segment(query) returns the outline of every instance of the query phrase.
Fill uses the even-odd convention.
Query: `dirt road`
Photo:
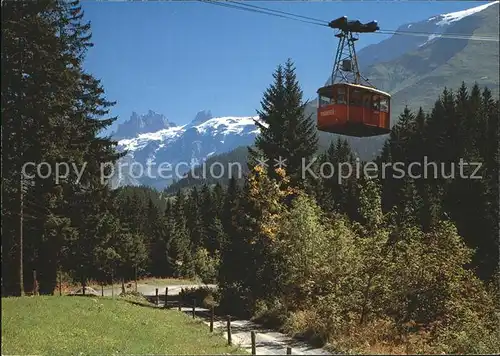
[[[168,295],[178,295],[182,288],[189,288],[207,286],[211,288],[215,288],[216,286],[211,284],[207,285],[195,285],[191,284],[181,285],[161,285],[143,284],[139,283],[137,286],[137,291],[145,296],[155,296],[157,287],[159,295],[165,295],[165,288],[168,287]],[[120,286],[115,286],[114,288],[108,287],[104,289],[104,296],[112,296],[113,292],[115,296],[120,294],[122,290]],[[126,289],[129,290],[135,290],[135,286],[136,285],[132,284],[132,289]]]
[[[293,355],[334,355],[322,348],[313,347],[307,343],[296,340],[282,333],[262,327],[262,326],[248,320],[231,319],[231,337],[233,345],[238,346],[251,354],[251,332],[254,331],[256,335],[256,355],[287,355],[287,347],[291,347]],[[216,316],[214,323],[214,331],[222,334],[227,339],[227,321]],[[210,324],[210,317],[209,310],[204,308],[195,308],[195,318],[201,318],[208,329]],[[192,308],[187,307],[183,307],[182,311],[192,316]]]

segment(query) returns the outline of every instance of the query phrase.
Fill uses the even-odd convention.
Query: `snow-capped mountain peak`
[[[176,126],[169,128],[160,130],[155,132],[143,133],[133,138],[123,139],[118,141],[118,148],[122,150],[133,151],[140,150],[149,144],[156,141],[166,144],[170,142],[181,135],[185,131],[184,129],[186,125],[182,126]]]
[[[116,132],[113,135],[116,139],[131,138],[135,137],[139,134],[148,133],[177,126],[174,122],[169,122],[165,116],[149,109],[146,114],[141,115],[134,111],[131,116],[130,119],[118,125]]]
[[[258,128],[254,125],[259,116],[249,117],[232,117],[217,117],[209,119],[198,124],[192,124],[200,121],[195,119],[190,124],[181,126],[175,126],[165,129],[160,130],[155,132],[143,133],[133,138],[122,139],[118,141],[118,147],[123,150],[132,151],[142,150],[147,145],[153,142],[161,142],[164,146],[180,137],[189,130],[194,129],[199,135],[209,135],[213,137],[217,137],[230,135],[253,135],[258,133]]]
[[[437,16],[432,17],[427,21],[431,21],[438,20],[435,25],[441,26],[445,26],[469,16],[484,10],[489,7],[495,4],[499,4],[499,1],[496,1],[489,3],[478,6],[468,9],[460,11],[444,14]]]
[[[111,185],[115,187],[125,184],[130,184],[134,185],[143,184],[153,181],[152,185],[161,189],[166,187],[171,182],[165,179],[152,179],[146,175],[140,175],[148,168],[143,166],[152,165],[156,167],[166,164],[183,168],[175,172],[181,175],[195,165],[199,165],[212,155],[224,153],[232,150],[241,145],[252,145],[259,131],[254,120],[258,120],[259,116],[238,117],[234,116],[212,117],[210,111],[204,110],[197,113],[195,119],[188,124],[180,126],[173,126],[153,132],[141,133],[132,138],[118,139],[118,150],[129,152],[121,161],[121,174]],[[143,169],[132,168],[137,164],[141,165]]]
[[[193,126],[200,134],[207,133],[211,134],[224,135],[235,134],[240,135],[245,132],[250,133],[256,133],[258,132],[254,122],[254,120],[258,119],[258,115],[254,117],[219,117],[210,119],[198,125]]]
[[[371,65],[378,62],[388,62],[406,53],[417,50],[436,41],[449,31],[449,33],[457,33],[467,35],[472,35],[474,28],[480,25],[480,19],[472,19],[473,16],[485,11],[495,11],[491,9],[494,5],[498,6],[499,0],[460,11],[449,13],[436,15],[421,21],[414,22],[401,25],[397,30],[402,35],[392,36],[376,44],[371,44],[358,51],[358,62],[362,71]]]
[[[203,123],[213,118],[212,114],[210,110],[200,110],[196,115],[194,119],[191,123],[190,125],[195,125]]]
[[[441,34],[445,33],[448,26],[465,18],[483,11],[491,6],[499,3],[499,1],[495,1],[490,3],[489,3],[478,6],[464,10],[440,15],[429,18],[427,22],[431,22],[435,26],[434,29],[433,34],[429,35],[427,40],[419,45],[420,48],[427,44],[436,39],[441,37]]]

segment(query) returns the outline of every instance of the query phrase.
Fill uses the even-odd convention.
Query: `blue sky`
[[[297,74],[306,98],[314,99],[317,88],[323,84],[330,73],[337,43],[334,32],[327,28],[256,13],[248,12],[194,1],[166,2],[100,2],[83,0],[85,19],[91,21],[94,47],[89,50],[85,64],[86,69],[102,81],[109,100],[118,101],[111,114],[119,116],[119,122],[128,120],[132,112],[144,113],[150,109],[163,114],[170,120],[178,124],[185,124],[192,120],[199,110],[210,109],[214,116],[255,116],[264,91],[272,81],[272,74],[278,64],[283,63],[289,56],[295,62]],[[328,21],[344,15],[365,22],[377,20],[381,29],[394,30],[403,24],[422,20],[434,15],[467,9],[487,2],[480,1],[358,1],[299,1],[247,1],[252,4]],[[357,42],[358,50],[369,44],[378,42],[389,36],[380,34],[366,34]]]

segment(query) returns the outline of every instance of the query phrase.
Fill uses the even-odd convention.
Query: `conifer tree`
[[[248,253],[248,237],[255,229],[255,220],[251,220],[252,212],[244,199],[244,192],[241,192],[234,177],[230,180],[226,194],[222,216],[222,221],[226,238],[221,249],[221,255],[218,276],[218,284],[221,290],[221,304],[225,305],[228,312],[237,313],[249,310],[251,302],[248,298],[250,292],[248,288],[248,277],[253,264]]]
[[[147,242],[149,255],[149,264],[148,268],[150,273],[155,276],[166,276],[168,272],[168,261],[166,252],[168,247],[167,232],[167,227],[165,223],[164,216],[160,212],[157,206],[153,202],[151,198],[149,200],[148,212],[149,210],[148,219],[148,234],[146,242]]]
[[[204,244],[206,236],[205,235],[203,218],[201,212],[201,199],[200,194],[196,186],[191,189],[190,194],[187,199],[185,207],[186,226],[187,226],[189,233],[192,248],[192,252],[193,252]]]
[[[276,290],[281,285],[277,282],[280,277],[279,258],[276,254],[274,246],[279,228],[279,220],[283,210],[286,205],[288,196],[295,193],[295,190],[287,187],[288,183],[283,170],[277,170],[277,174],[280,180],[276,181],[269,177],[262,167],[255,167],[246,179],[242,194],[238,202],[235,220],[235,234],[229,236],[222,253],[219,279],[223,293],[224,304],[234,306],[238,305],[240,309],[252,313],[258,300],[266,300],[266,295],[275,295],[279,294]],[[235,266],[240,266],[236,270]]]
[[[133,278],[137,270],[141,270],[147,260],[148,253],[146,244],[144,243],[145,239],[141,234],[128,232],[123,232],[118,235],[116,250],[119,257],[118,264],[118,269],[119,275],[122,279],[122,281]]]
[[[224,200],[224,190],[221,184],[218,181],[213,188],[213,203],[215,206],[216,216],[220,217],[222,213],[223,204]]]
[[[256,123],[260,130],[260,134],[255,141],[255,149],[249,148],[249,164],[252,169],[261,155],[271,166],[275,165],[276,160],[283,160],[286,167],[287,175],[291,177],[291,185],[305,185],[302,175],[302,165],[304,161],[308,163],[317,149],[318,138],[314,124],[310,117],[305,117],[304,110],[307,104],[302,101],[303,94],[297,79],[293,62],[289,59],[284,66],[279,66],[273,75],[274,81],[266,91],[261,102],[261,109],[258,113],[260,118]],[[270,168],[269,173],[271,178],[277,178],[274,170]]]
[[[237,208],[241,192],[236,180],[233,176],[229,181],[229,183],[225,195],[222,208],[221,215],[221,220],[226,234],[231,239],[235,234],[235,229],[237,225],[235,221],[237,214]]]
[[[95,197],[103,194],[100,182],[100,163],[112,162],[120,156],[114,150],[115,143],[108,138],[97,138],[98,134],[113,122],[114,118],[102,119],[113,104],[105,99],[103,89],[99,82],[82,68],[86,50],[90,45],[89,24],[82,21],[82,12],[78,1],[66,2],[51,0],[42,2],[2,2],[2,11],[5,16],[7,26],[2,28],[2,36],[6,45],[2,54],[3,77],[2,100],[3,140],[3,147],[12,147],[4,156],[7,191],[13,193],[13,198],[20,195],[20,168],[24,162],[46,162],[53,168],[57,162],[71,162],[80,168],[86,167],[81,182],[73,171],[62,181],[57,182],[54,174],[45,179],[35,176],[24,180],[25,194],[33,206],[38,206],[30,221],[18,219],[25,213],[18,214],[10,221],[5,221],[8,229],[14,230],[13,236],[23,236],[16,227],[25,226],[38,232],[30,237],[32,267],[38,271],[41,293],[52,293],[61,259],[61,252],[75,235],[68,227],[68,217],[72,220],[71,226],[83,226],[76,220],[83,219],[81,211],[79,216],[73,215],[71,205],[76,201],[82,201],[100,208],[104,206],[82,196],[86,194]],[[25,202],[16,209],[12,204],[9,210],[20,212]],[[17,263],[19,275],[23,274],[21,265]]]
[[[347,214],[354,219],[357,213],[356,200],[356,176],[354,172],[355,161],[354,156],[348,141],[339,138],[336,142],[332,141],[329,147],[324,154],[319,157],[319,166],[323,168],[318,171],[321,183],[321,197],[319,201],[325,211],[330,212],[334,211]],[[353,168],[351,173],[348,167]]]
[[[165,225],[165,248],[162,252],[165,256],[167,263],[166,268],[166,275],[170,276],[174,275],[174,268],[175,264],[172,258],[172,250],[173,246],[172,242],[174,237],[174,232],[175,224],[173,203],[171,198],[167,198],[166,207],[164,213],[164,217],[163,221]]]
[[[404,189],[405,184],[400,173],[396,171],[396,164],[408,166],[411,158],[409,150],[411,146],[414,135],[415,122],[416,118],[413,112],[406,106],[404,110],[399,117],[398,122],[392,129],[388,140],[382,151],[381,158],[378,162],[379,164],[390,163],[391,165],[384,169],[382,178],[383,178],[382,184],[383,196],[382,198],[384,211],[389,211],[394,208],[400,201],[402,192]]]
[[[222,222],[219,217],[215,217],[207,229],[208,231],[209,240],[207,242],[207,250],[214,255],[215,255],[217,251],[219,254],[224,244],[227,240],[227,236],[224,229]]]
[[[192,251],[194,251],[191,244],[189,230],[187,224],[186,214],[188,201],[182,192],[179,190],[176,195],[172,210],[173,216],[172,235],[170,240],[169,259],[171,262],[171,268],[174,272],[174,275],[178,277],[194,277],[194,267],[192,257]]]
[[[206,185],[203,185],[201,193],[200,212],[204,237],[203,246],[207,249],[209,253],[213,255],[216,250],[220,251],[223,235],[223,228],[220,221],[218,211],[220,209],[218,206],[219,202],[216,202],[216,197],[214,192]]]
[[[402,114],[409,120],[401,120],[394,129],[382,153],[382,161],[402,161],[409,169],[409,163],[415,162],[424,164],[424,157],[430,165],[426,168],[412,167],[412,174],[427,174],[421,179],[392,179],[390,175],[384,181],[383,195],[384,211],[396,209],[399,222],[408,220],[410,211],[419,211],[414,222],[420,224],[426,232],[444,219],[453,221],[469,246],[476,249],[476,253],[472,261],[482,279],[489,279],[495,270],[493,261],[498,257],[498,181],[497,162],[493,163],[498,155],[498,101],[493,100],[487,88],[482,94],[477,84],[469,91],[463,82],[461,87],[455,92],[445,89],[430,114],[426,115],[420,109],[414,119],[409,119],[407,111]],[[482,179],[461,178],[459,164],[460,158],[465,162],[476,162],[482,165],[481,171]],[[465,174],[471,174],[474,169],[465,167]]]

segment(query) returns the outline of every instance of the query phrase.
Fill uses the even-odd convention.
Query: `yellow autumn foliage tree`
[[[268,239],[268,243],[274,241],[279,231],[280,224],[280,220],[286,206],[285,202],[287,198],[297,194],[297,190],[289,186],[290,179],[286,174],[285,170],[281,168],[274,170],[278,178],[274,179],[269,178],[267,171],[264,167],[258,165],[253,168],[248,177],[248,198],[251,202],[253,206],[259,213],[260,218],[259,225],[262,236]],[[256,243],[255,239],[252,243]]]

